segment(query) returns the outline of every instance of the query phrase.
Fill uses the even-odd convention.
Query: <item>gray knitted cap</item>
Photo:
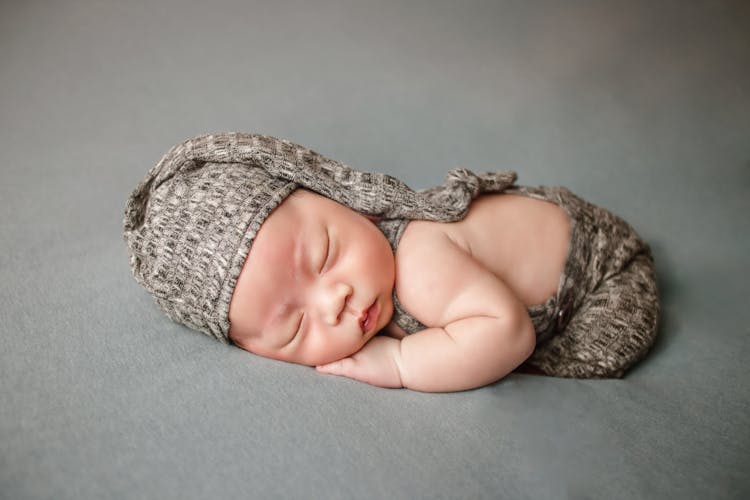
[[[443,186],[415,191],[396,178],[380,173],[360,172],[287,140],[259,134],[241,133],[218,133],[198,136],[173,146],[148,173],[128,198],[123,224],[131,269],[136,280],[150,292],[158,305],[173,321],[203,332],[225,343],[229,341],[229,306],[236,282],[256,234],[268,215],[295,189],[303,187],[327,197],[363,214],[388,219],[419,219],[448,222],[463,219],[472,200],[481,192],[502,190],[516,181],[515,171],[491,172],[478,175],[461,168],[449,171]]]

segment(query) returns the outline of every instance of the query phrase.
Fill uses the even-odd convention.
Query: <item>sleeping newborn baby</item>
[[[515,172],[475,174],[465,169],[452,169],[443,186],[417,192],[386,174],[359,172],[291,142],[260,134],[227,133],[199,136],[172,147],[129,197],[124,223],[133,274],[171,319],[258,355],[316,367],[320,372],[350,377],[381,387],[405,387],[422,391],[459,391],[493,383],[519,367],[550,375],[568,377],[620,377],[648,352],[656,333],[659,308],[651,249],[624,220],[560,187],[515,186]]]
[[[543,302],[556,291],[568,247],[568,222],[563,210],[551,203],[513,195],[489,194],[474,202],[465,220],[453,223],[414,221],[408,225],[394,254],[386,238],[371,219],[319,194],[299,188],[273,211],[261,226],[238,279],[229,309],[230,339],[248,351],[276,359],[317,366],[321,372],[344,375],[385,387],[406,387],[428,391],[468,389],[496,381],[527,360],[536,345],[535,330],[524,306]],[[430,327],[408,336],[392,321],[394,284],[401,305]],[[382,328],[393,337],[375,337]]]

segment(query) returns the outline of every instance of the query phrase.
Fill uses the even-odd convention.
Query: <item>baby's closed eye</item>
[[[330,232],[326,229],[325,235],[325,239],[323,245],[325,249],[323,255],[322,264],[320,268],[320,274],[324,273],[331,266],[333,250],[332,247],[333,244],[331,238]]]

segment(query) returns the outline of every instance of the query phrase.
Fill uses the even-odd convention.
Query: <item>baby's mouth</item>
[[[363,312],[360,321],[361,330],[363,335],[365,335],[371,331],[377,323],[379,312],[379,306],[376,299],[370,307]]]

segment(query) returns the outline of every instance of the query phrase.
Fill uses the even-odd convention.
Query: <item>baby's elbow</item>
[[[521,364],[532,355],[536,347],[536,343],[537,337],[533,324],[530,320],[526,327],[522,336],[523,337],[521,341],[523,345],[522,354]]]
[[[510,334],[510,342],[512,345],[512,351],[514,355],[514,361],[518,366],[532,355],[536,346],[536,332],[530,317],[526,311],[511,315],[507,319],[508,323],[506,331]]]
[[[486,365],[491,372],[488,378],[494,382],[503,378],[512,372],[532,355],[536,346],[536,334],[531,320],[528,315],[524,316],[520,315],[505,315],[497,320],[495,333],[485,346],[486,351],[481,354],[486,360]]]

